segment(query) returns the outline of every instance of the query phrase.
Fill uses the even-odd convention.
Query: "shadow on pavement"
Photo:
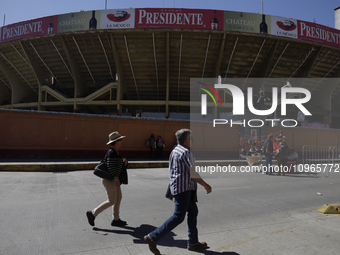
[[[157,244],[158,246],[175,247],[180,248],[187,249],[187,240],[176,240],[172,237],[176,235],[175,234],[171,232],[170,234],[172,235],[171,237],[170,238],[168,233],[163,239],[161,239]],[[209,246],[208,244],[208,249],[195,251],[193,252],[208,255],[241,255],[235,252],[218,252],[210,250],[209,251]]]
[[[143,224],[141,226],[137,227],[124,226],[119,228],[120,229],[103,229],[95,227],[93,229],[94,231],[98,231],[110,233],[121,234],[126,234],[130,235],[135,238],[133,241],[135,243],[145,243],[144,238],[145,235],[151,232],[157,228],[151,225]],[[172,232],[170,232],[161,240],[156,244],[160,246],[173,247],[174,247],[186,249],[187,247],[187,241],[185,240],[175,240],[173,237],[177,235]],[[219,252],[208,250],[203,250],[201,251],[195,251],[195,252],[207,255],[239,255],[238,253],[234,252]]]
[[[126,226],[120,227],[116,229],[103,229],[95,227],[92,229],[95,231],[99,231],[111,233],[120,234],[126,234],[130,235],[136,239],[132,240],[135,242],[133,243],[145,243],[144,238],[145,235],[151,232],[157,228],[151,225],[143,224],[142,225],[138,227],[134,227]]]
[[[239,253],[233,252],[218,252],[207,250],[203,251],[196,251],[194,252],[201,253],[207,255],[240,255]]]

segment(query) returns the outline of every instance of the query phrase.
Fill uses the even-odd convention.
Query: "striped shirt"
[[[179,144],[172,151],[169,158],[169,168],[170,186],[171,194],[176,195],[183,192],[191,190],[196,190],[196,182],[190,177],[189,170],[190,168],[195,166],[193,156],[189,148]]]
[[[123,161],[122,157],[118,154],[116,150],[112,149],[109,149],[108,154],[107,160],[107,164],[109,171],[113,177],[119,177],[123,167]]]

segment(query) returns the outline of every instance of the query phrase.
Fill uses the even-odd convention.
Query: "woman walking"
[[[121,221],[119,214],[120,205],[122,198],[121,188],[121,184],[127,184],[127,177],[126,170],[128,163],[126,159],[121,157],[118,151],[122,143],[122,139],[126,136],[122,136],[116,131],[109,135],[109,142],[106,144],[111,146],[107,153],[107,164],[109,171],[113,177],[112,181],[104,179],[102,181],[104,187],[107,193],[108,199],[97,207],[91,211],[87,211],[86,214],[90,225],[93,226],[95,225],[94,221],[97,216],[103,211],[108,208],[112,206],[113,208],[113,218],[111,224],[113,226],[123,226],[127,225],[126,221]]]

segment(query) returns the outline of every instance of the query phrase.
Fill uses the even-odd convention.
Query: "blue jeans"
[[[198,239],[197,220],[198,210],[196,202],[191,202],[191,197],[192,191],[187,191],[182,193],[181,193],[174,196],[175,200],[175,207],[174,214],[159,227],[155,230],[149,234],[150,239],[155,242],[157,242],[168,233],[171,231],[181,223],[183,222],[185,218],[186,212],[188,212],[187,220],[188,228],[188,235],[189,237],[188,244],[194,244],[198,243]]]
[[[272,166],[272,155],[268,154],[265,154],[265,164],[267,172],[265,173],[267,174],[271,173],[270,168],[269,170],[269,166]]]

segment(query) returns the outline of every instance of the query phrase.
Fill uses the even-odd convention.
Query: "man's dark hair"
[[[175,135],[177,140],[177,143],[182,145],[182,143],[183,145],[188,136],[189,134],[190,136],[191,132],[189,129],[181,129],[177,131]]]

